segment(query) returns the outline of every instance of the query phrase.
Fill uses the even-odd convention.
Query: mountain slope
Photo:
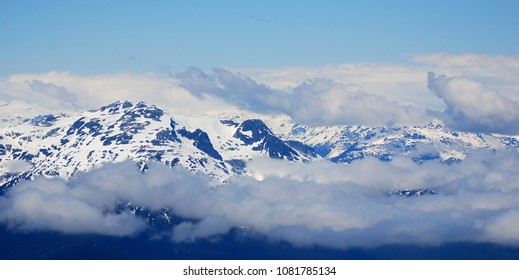
[[[471,151],[477,149],[485,149],[494,150],[512,148],[519,149],[519,137],[494,134],[488,134],[459,132],[448,129],[440,121],[435,121],[426,126],[380,127],[354,126],[334,126],[312,127],[298,124],[294,124],[289,132],[281,136],[285,140],[295,140],[311,146],[319,155],[334,162],[348,163],[368,156],[378,158],[382,160],[390,160],[396,156],[407,156],[418,162],[435,159],[448,163],[459,161],[470,155]]]
[[[192,171],[207,174],[223,182],[242,172],[245,167],[245,162],[256,157],[269,157],[294,161],[307,161],[313,158],[314,154],[291,148],[285,141],[281,140],[260,120],[248,120],[241,123],[221,121],[217,119],[183,116],[172,116],[151,104],[124,102],[117,102],[93,111],[85,112],[75,117],[64,115],[45,115],[26,120],[21,124],[5,128],[0,131],[0,164],[1,184],[4,188],[12,186],[20,179],[26,179],[38,175],[68,179],[79,171],[88,171],[108,162],[121,162],[129,159],[139,164],[143,171],[146,167],[146,162],[153,160],[160,161],[169,166],[180,165]],[[30,163],[31,167],[26,172],[14,173],[9,170],[9,162],[21,161]]]
[[[325,159],[338,163],[347,163],[367,157],[373,157],[386,161],[391,160],[396,156],[406,156],[416,161],[437,160],[449,164],[462,160],[477,149],[499,150],[500,149],[519,149],[519,137],[493,134],[480,134],[452,131],[439,122],[434,122],[426,126],[382,127],[352,126],[334,126],[312,127],[294,123],[283,117],[278,123],[275,117],[267,118],[269,125],[278,129],[277,133],[259,119],[250,119],[243,115],[215,118],[204,116],[171,115],[153,105],[125,101],[115,103],[71,117],[65,114],[40,116],[25,120],[20,124],[0,129],[0,187],[5,190],[22,180],[30,179],[39,175],[69,179],[78,171],[86,172],[109,162],[134,161],[143,172],[147,167],[145,163],[155,160],[170,166],[178,165],[192,171],[210,175],[220,183],[230,180],[237,174],[246,174],[247,162],[259,157],[265,157],[302,163],[318,159]]]

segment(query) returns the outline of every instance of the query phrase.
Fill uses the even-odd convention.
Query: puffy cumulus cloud
[[[298,122],[313,125],[347,124],[356,125],[383,125],[391,120],[400,125],[418,125],[430,122],[432,115],[441,118],[454,129],[479,132],[517,133],[516,119],[518,114],[517,105],[519,101],[519,85],[516,78],[519,73],[519,60],[514,56],[497,56],[470,54],[435,54],[411,56],[413,60],[423,64],[413,65],[369,64],[349,64],[318,67],[294,67],[274,69],[238,69],[252,76],[233,73],[223,69],[214,69],[210,74],[193,68],[178,75],[181,85],[197,96],[213,96],[240,107],[261,113],[282,113],[288,115]],[[430,70],[456,74],[454,78],[438,77],[427,75]]]
[[[53,72],[37,74],[23,74],[0,78],[0,104],[10,104],[1,108],[0,117],[9,119],[19,115],[25,116],[60,111],[68,113],[97,108],[117,100],[147,101],[174,113],[227,113],[241,109],[263,114],[287,114],[299,122],[318,125],[341,124],[364,125],[383,125],[391,120],[400,125],[417,125],[426,123],[440,111],[453,113],[444,115],[453,124],[463,123],[453,120],[461,114],[466,126],[453,126],[469,130],[477,130],[476,116],[468,114],[474,106],[473,100],[467,100],[466,107],[453,98],[453,94],[436,91],[428,91],[428,72],[442,73],[450,77],[470,77],[471,83],[468,79],[456,78],[448,79],[451,86],[458,90],[483,92],[489,102],[480,116],[485,117],[490,116],[489,124],[482,124],[483,131],[504,131],[500,128],[490,128],[500,120],[494,113],[502,104],[508,111],[509,105],[519,101],[519,84],[516,78],[519,74],[519,58],[515,56],[501,56],[478,54],[456,54],[434,53],[428,54],[410,55],[411,63],[394,64],[384,63],[359,63],[305,67],[232,69],[228,70],[217,68],[205,72],[196,68],[190,68],[176,76],[170,75],[121,73],[85,76],[62,72]],[[447,97],[457,105],[448,107]]]
[[[215,96],[239,107],[260,113],[272,113],[285,114],[291,117],[297,122],[313,125],[333,125],[340,124],[363,125],[382,125],[390,121],[403,125],[416,124],[424,124],[430,121],[430,118],[424,110],[414,105],[406,105],[382,96],[371,94],[364,91],[358,85],[340,83],[329,79],[319,78],[309,80],[288,91],[273,88],[255,81],[246,75],[233,73],[223,69],[213,69],[212,76],[198,69],[192,68],[179,74],[180,84],[188,90],[198,96]]]
[[[193,67],[177,75],[180,81],[180,85],[196,96],[203,97],[213,96],[226,101],[241,108],[263,113],[277,113],[285,107],[289,105],[287,97],[288,93],[278,90],[273,89],[263,84],[258,83],[247,76],[240,74],[235,74],[227,70],[219,68],[213,68],[211,76],[200,69]]]
[[[249,173],[258,173],[264,178],[275,178],[294,182],[291,187],[300,189],[308,182],[314,182],[309,191],[284,193],[285,189],[279,191],[278,199],[310,199],[317,201],[325,201],[337,208],[332,213],[337,223],[332,226],[321,224],[320,230],[306,226],[282,224],[269,230],[271,235],[302,244],[312,244],[317,240],[322,244],[337,246],[374,245],[384,243],[438,243],[450,241],[491,241],[517,244],[519,238],[515,235],[516,229],[513,212],[519,207],[518,168],[512,166],[519,161],[519,154],[514,150],[496,154],[486,151],[477,151],[471,157],[460,163],[449,166],[433,161],[422,164],[417,164],[408,159],[398,158],[389,163],[371,159],[356,161],[347,166],[333,164],[326,162],[315,162],[308,165],[289,165],[278,162],[256,162],[249,166]],[[404,188],[434,188],[439,194],[408,199],[383,195],[393,190]],[[348,221],[347,225],[340,225],[343,218]],[[365,224],[350,220],[352,216]]]
[[[394,101],[402,104],[415,106],[423,110],[439,110],[444,108],[444,105],[440,99],[429,91],[426,86],[427,80],[427,72],[432,69],[428,66],[417,64],[357,63],[351,64],[343,64],[309,67],[260,68],[236,69],[233,71],[244,73],[259,82],[274,88],[288,91],[310,80],[317,79],[325,79],[334,81],[338,83],[354,86],[360,91],[383,97],[390,101]]]
[[[329,79],[346,84],[354,84],[360,87],[366,92],[372,93],[406,104],[414,104],[419,107],[435,110],[442,110],[445,106],[439,98],[427,91],[427,75],[429,71],[446,74],[448,76],[467,76],[497,90],[503,95],[512,100],[519,100],[519,84],[517,78],[519,74],[519,56],[507,55],[493,55],[469,53],[452,54],[448,53],[431,53],[427,54],[414,54],[408,55],[412,63],[393,64],[385,63],[355,63],[307,67],[257,68],[234,69],[233,71],[245,73],[257,81],[278,89],[288,89],[296,87],[308,80],[320,77]]]
[[[361,86],[364,90],[399,100],[414,100],[411,102],[430,106],[437,103],[433,95],[428,94],[426,86],[427,78],[427,72],[431,71],[445,74],[449,76],[464,76],[477,77],[480,81],[500,90],[517,88],[517,76],[519,72],[519,55],[494,55],[471,53],[429,53],[427,54],[410,54],[409,57],[412,63],[393,64],[385,63],[354,63],[307,67],[257,68],[245,68],[233,69],[233,71],[247,74],[255,80],[275,88],[284,89],[293,88],[307,80],[319,77],[327,78],[342,83],[351,83]]]
[[[75,195],[75,190],[70,188],[65,182],[48,180],[40,178],[34,181],[19,186],[0,198],[0,219],[12,227],[27,231],[31,230],[48,229],[68,233],[96,233],[117,236],[132,235],[144,228],[145,224],[127,212],[118,214],[112,213],[105,213],[103,206],[90,203],[82,197]]]
[[[400,125],[423,124],[430,122],[431,118],[427,115],[425,111],[414,105],[406,105],[389,99],[385,97],[364,92],[355,86],[340,83],[326,79],[314,79],[300,85],[294,89],[289,102],[289,108],[285,113],[291,116],[297,121],[312,125],[337,125],[341,124],[358,125],[383,125],[389,121],[392,121]]]
[[[189,242],[222,234],[237,226],[265,235],[274,240],[285,240],[299,246],[320,245],[341,248],[356,246],[375,246],[383,244],[436,244],[453,241],[484,241],[519,244],[517,221],[519,206],[519,152],[512,150],[502,152],[476,151],[464,161],[449,166],[433,161],[418,164],[408,159],[398,158],[391,162],[382,162],[376,159],[366,158],[347,165],[339,165],[324,161],[301,164],[265,159],[251,161],[247,167],[248,176],[239,177],[233,182],[212,189],[209,178],[177,168],[170,169],[159,163],[151,163],[147,173],[141,175],[132,162],[115,165],[107,165],[90,173],[82,174],[67,182],[40,178],[34,181],[21,183],[0,198],[0,221],[13,227],[27,230],[36,229],[48,229],[71,233],[90,232],[113,235],[133,235],[145,229],[142,220],[125,212],[114,211],[115,204],[129,202],[152,210],[167,207],[179,216],[188,219],[171,227],[170,236],[174,242]],[[405,188],[433,188],[438,194],[410,198],[388,195],[392,190]]]
[[[118,165],[109,165],[88,173],[79,174],[75,179],[68,181],[56,179],[47,179],[40,177],[33,181],[28,181],[7,192],[4,196],[0,197],[0,220],[13,227],[23,230],[48,229],[69,233],[94,233],[118,236],[133,235],[145,229],[145,223],[127,211],[120,212],[116,209],[124,202],[136,202],[141,206],[151,210],[157,210],[169,203],[181,206],[185,204],[192,204],[196,197],[206,193],[207,188],[194,186],[208,186],[207,181],[196,176],[186,175],[188,171],[180,170],[174,172],[162,165],[158,165],[147,174],[143,175],[138,172],[134,163],[129,161]],[[184,180],[182,188],[176,188],[175,183],[169,184],[187,176],[191,179]],[[200,195],[196,195],[196,190],[200,191]],[[184,188],[191,190],[188,194]]]
[[[437,76],[431,72],[428,75],[428,88],[445,102],[446,106],[445,110],[441,115],[447,124],[453,128],[466,131],[479,132],[484,132],[508,134],[519,134],[519,101],[515,101],[507,98],[495,90],[490,88],[479,82],[465,77],[453,77],[449,78],[444,75]]]
[[[502,98],[519,103],[519,84],[516,78],[519,74],[519,57],[478,54],[459,54],[433,53],[410,55],[411,63],[394,64],[382,63],[359,63],[305,67],[263,68],[237,69],[228,70],[216,68],[209,73],[193,67],[174,77],[170,75],[120,73],[88,76],[71,74],[67,72],[52,72],[37,74],[23,74],[0,78],[0,102],[14,104],[21,108],[10,115],[39,114],[59,111],[70,112],[97,108],[117,100],[146,101],[177,113],[218,113],[232,111],[238,107],[261,113],[285,113],[302,121],[315,124],[383,124],[391,119],[402,124],[420,124],[428,119],[430,111],[441,111],[446,108],[442,98],[428,90],[427,72],[443,73],[450,77],[469,77],[487,89],[495,89]],[[7,108],[2,107],[1,115],[7,114]]]
[[[519,72],[519,56],[492,55],[468,53],[462,54],[436,53],[427,54],[413,55],[412,60],[422,63],[428,66],[430,70],[443,73],[449,76],[469,76],[479,81],[508,95],[517,90],[519,85],[517,79]],[[514,97],[519,99],[519,96]]]

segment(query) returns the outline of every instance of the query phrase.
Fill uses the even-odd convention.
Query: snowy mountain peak
[[[109,162],[136,161],[143,169],[150,160],[159,161],[169,166],[180,165],[194,172],[201,172],[212,176],[222,183],[235,175],[243,173],[246,166],[246,162],[256,157],[268,157],[293,161],[307,161],[312,159],[313,155],[302,150],[294,150],[284,141],[280,139],[260,120],[247,120],[241,123],[232,123],[215,119],[180,116],[173,116],[154,106],[142,102],[134,103],[126,101],[112,103],[97,110],[86,111],[75,117],[64,115],[44,115],[33,118],[23,123],[0,130],[0,184],[5,187],[11,186],[20,180],[40,175],[68,179],[79,171],[85,172]],[[24,161],[33,166],[25,173],[13,174],[4,168],[5,163],[13,160]]]
[[[409,157],[418,162],[429,160],[439,160],[446,163],[452,163],[462,160],[469,155],[472,150],[479,149],[487,149],[494,150],[510,148],[519,148],[519,136],[506,136],[494,134],[484,134],[454,131],[449,129],[440,121],[435,120],[425,126],[400,126],[379,127],[357,126],[332,126],[312,127],[299,124],[293,124],[291,131],[281,136],[285,140],[295,140],[309,145],[321,156],[334,162],[341,163],[349,163],[355,160],[367,157],[374,157],[384,161],[391,160],[396,156],[404,156]]]
[[[50,126],[60,118],[63,117],[68,117],[68,115],[66,114],[61,114],[57,115],[51,114],[47,114],[43,115],[39,115],[30,119],[26,119],[22,122],[27,122],[34,126]]]
[[[315,152],[310,148],[305,152],[304,150],[296,151],[290,145],[291,142],[285,142],[281,140],[268,128],[264,122],[258,119],[253,119],[251,120],[247,120],[241,123],[237,128],[236,132],[233,136],[241,140],[245,145],[249,145],[253,147],[252,149],[256,151],[263,151],[268,154],[269,157],[278,159],[299,160],[305,161],[309,160],[308,156],[315,157]],[[300,155],[307,155],[307,157],[303,157]],[[305,144],[300,143],[301,145]]]
[[[222,119],[200,116],[173,115],[155,106],[140,102],[119,101],[75,116],[63,114],[47,114],[27,119],[20,124],[0,129],[0,185],[4,190],[23,180],[41,176],[69,179],[79,172],[86,172],[110,162],[134,161],[144,171],[148,161],[159,161],[168,166],[181,166],[193,172],[208,174],[220,182],[224,182],[240,174],[247,174],[247,162],[262,157],[305,163],[314,160],[329,160],[336,163],[347,163],[367,157],[373,157],[387,162],[398,156],[410,157],[417,162],[436,160],[449,164],[461,161],[477,148],[493,150],[519,147],[519,137],[488,134],[477,134],[448,130],[439,120],[425,126],[400,127],[392,125],[387,127],[349,126],[333,126],[313,127],[292,123],[285,119],[279,124],[275,123],[276,117],[269,118],[268,123],[274,123],[274,127],[284,127],[281,131],[274,131],[263,120],[256,118],[247,119],[244,114],[240,118]],[[8,168],[11,162],[21,162],[30,167],[26,170]]]

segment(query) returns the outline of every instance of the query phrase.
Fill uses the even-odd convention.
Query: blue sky
[[[269,1],[47,1],[3,0],[0,4],[0,75],[4,76],[19,73],[57,71],[69,71],[80,74],[110,73],[123,71],[136,72],[158,72],[162,66],[181,70],[189,66],[208,67],[264,67],[311,66],[357,62],[406,62],[407,54],[439,52],[458,53],[519,54],[519,1]]]

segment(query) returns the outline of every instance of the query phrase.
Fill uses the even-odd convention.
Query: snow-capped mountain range
[[[348,163],[358,159],[370,156],[385,160],[390,160],[397,156],[407,156],[418,162],[436,159],[446,163],[450,163],[462,160],[470,155],[471,151],[475,149],[487,149],[494,150],[512,148],[519,148],[519,137],[494,134],[470,133],[451,130],[446,127],[439,121],[434,121],[425,126],[383,127],[348,126],[309,127],[295,124],[287,138],[302,142],[314,148],[319,155],[334,162],[343,163]]]
[[[273,127],[284,127],[274,132],[261,119],[250,119],[242,114],[230,117],[190,116],[170,114],[153,105],[125,101],[111,104],[97,110],[87,111],[75,116],[64,114],[43,115],[26,119],[20,123],[0,129],[0,187],[4,192],[21,180],[42,176],[69,179],[78,171],[85,172],[109,162],[121,162],[129,159],[135,162],[142,170],[146,169],[146,163],[153,160],[172,166],[178,165],[194,172],[200,172],[212,176],[216,182],[224,183],[239,174],[247,174],[247,162],[259,157],[268,157],[276,159],[302,163],[315,160],[329,160],[333,162],[346,164],[365,157],[374,157],[387,161],[396,156],[407,156],[418,162],[428,160],[438,160],[449,164],[461,160],[470,155],[471,150],[483,148],[493,150],[519,147],[519,137],[490,134],[481,134],[451,131],[438,121],[425,126],[401,127],[332,126],[320,127],[311,127],[284,120],[281,126],[274,117],[266,121]]]
[[[0,130],[0,144],[1,184],[3,188],[10,187],[21,179],[31,178],[38,175],[68,179],[79,171],[88,171],[107,162],[120,162],[130,159],[138,163],[141,169],[145,169],[147,161],[156,160],[170,166],[179,165],[195,172],[200,172],[211,175],[219,181],[224,182],[237,174],[243,173],[246,160],[264,156],[292,161],[308,161],[315,157],[311,152],[311,148],[295,141],[284,141],[277,137],[261,120],[253,119],[237,123],[230,120],[222,120],[202,117],[172,116],[155,106],[142,103],[134,104],[126,101],[113,103],[98,110],[84,112],[78,116],[71,117],[65,114],[55,115],[43,115],[30,119],[26,119],[23,123]],[[13,161],[30,163],[30,168],[22,173],[10,171],[10,165]]]

